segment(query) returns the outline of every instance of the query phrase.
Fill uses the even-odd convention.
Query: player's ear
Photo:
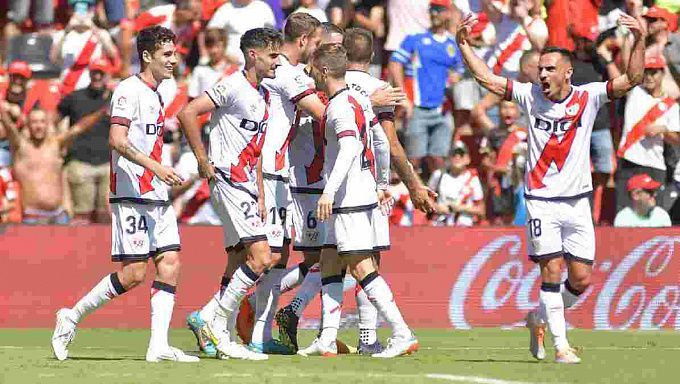
[[[152,55],[149,51],[145,50],[142,53],[142,60],[147,64],[149,64],[152,60]]]
[[[571,80],[573,73],[573,67],[570,66],[567,70],[565,74],[567,79]]]
[[[309,39],[307,38],[309,37],[308,34],[303,34],[302,36],[301,34],[299,45],[300,43],[300,47],[306,46],[308,42]]]

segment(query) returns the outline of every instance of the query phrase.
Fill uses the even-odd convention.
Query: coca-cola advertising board
[[[392,228],[392,250],[383,255],[381,268],[406,319],[412,327],[446,328],[499,327],[521,326],[526,313],[537,306],[540,277],[538,268],[526,258],[526,238],[522,228],[488,228],[472,229],[415,227],[411,228]],[[680,253],[680,230],[674,228],[660,229],[628,229],[600,228],[596,231],[596,261],[593,268],[593,284],[567,313],[567,320],[573,327],[597,329],[680,329]],[[0,238],[0,327],[52,327],[57,308],[72,305],[107,273],[117,268],[110,261],[110,226],[71,227],[17,226],[4,228]],[[225,261],[220,227],[185,227],[181,228],[182,248],[182,270],[173,325],[181,328],[185,314],[202,305],[217,289]],[[89,317],[82,325],[92,327],[149,327],[149,283],[125,294]],[[351,325],[356,315],[353,280],[348,277],[343,307],[345,325]],[[312,325],[318,320],[320,302],[316,300],[308,307],[303,324]],[[287,294],[281,300],[285,305],[292,297]],[[289,265],[300,258],[295,254]]]

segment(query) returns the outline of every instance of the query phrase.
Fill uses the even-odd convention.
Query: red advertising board
[[[527,312],[538,305],[539,272],[536,266],[527,260],[524,230],[501,228],[472,229],[416,227],[392,229],[392,248],[382,259],[382,272],[391,286],[407,321],[414,327],[459,328],[523,325],[523,319]],[[680,229],[623,229],[601,228],[596,231],[597,242],[593,284],[567,314],[567,321],[575,327],[600,329],[657,328],[680,329],[680,253]],[[110,229],[106,226],[85,227],[15,226],[5,227],[0,236],[0,327],[52,327],[57,308],[71,305],[115,266],[110,263]],[[216,290],[225,261],[220,227],[185,227],[181,228],[182,246],[182,271],[173,326],[182,327],[185,314],[202,305]],[[83,327],[147,327],[149,323],[149,285],[125,294],[85,320]],[[344,308],[345,324],[350,326],[356,317],[352,280],[347,279]],[[318,321],[319,303],[315,300],[306,312],[304,324],[312,326]],[[281,301],[287,304],[291,295],[285,295]]]

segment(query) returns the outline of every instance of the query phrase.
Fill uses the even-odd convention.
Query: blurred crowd
[[[456,23],[471,12],[479,19],[473,30],[475,49],[495,73],[529,82],[537,82],[539,51],[547,46],[563,47],[574,52],[573,84],[610,80],[625,71],[633,37],[616,22],[623,13],[644,19],[648,30],[644,81],[624,99],[610,101],[598,113],[590,144],[594,192],[591,202],[596,225],[637,226],[667,226],[680,223],[680,166],[680,112],[677,101],[680,96],[680,36],[677,32],[680,0],[372,0],[11,0],[1,4],[2,19],[0,87],[0,223],[81,224],[110,221],[108,202],[109,179],[108,108],[112,90],[119,81],[139,71],[135,34],[146,26],[162,25],[175,31],[180,61],[173,80],[164,81],[158,90],[164,101],[166,120],[162,162],[174,166],[186,182],[170,191],[180,221],[192,224],[220,224],[210,205],[208,185],[198,177],[195,158],[179,131],[176,116],[180,109],[223,77],[239,69],[243,59],[238,48],[240,36],[251,28],[269,26],[280,29],[287,15],[304,11],[323,21],[326,28],[362,27],[373,32],[375,51],[370,73],[404,89],[409,98],[397,108],[397,127],[410,161],[430,188],[438,193],[436,213],[429,215],[414,210],[403,182],[393,173],[390,189],[396,203],[390,220],[394,225],[477,226],[524,225],[526,221],[523,194],[524,173],[527,161],[528,120],[518,106],[484,91],[465,69],[455,42]]]

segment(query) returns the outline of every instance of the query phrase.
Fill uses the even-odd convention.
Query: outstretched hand
[[[472,28],[478,21],[473,13],[470,13],[464,17],[460,22],[457,27],[456,34],[456,40],[459,44],[463,43],[467,43],[467,41],[470,35]]]
[[[646,27],[643,22],[639,19],[626,14],[621,14],[618,20],[618,24],[627,28],[633,35],[636,40],[643,38],[647,35]]]

